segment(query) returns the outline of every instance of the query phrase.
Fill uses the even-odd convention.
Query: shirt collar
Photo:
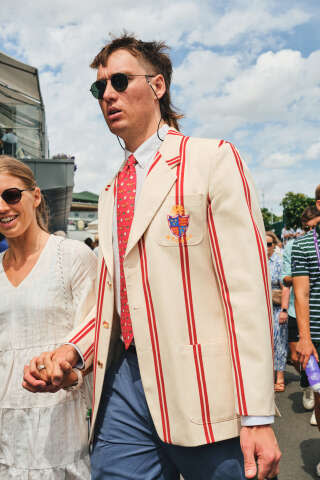
[[[159,138],[157,132],[155,133],[144,142],[140,145],[134,153],[134,157],[141,168],[146,168],[150,165],[154,158],[162,143],[162,141],[158,138],[164,139],[170,127],[166,124],[159,129],[158,134],[159,132]],[[128,158],[132,153],[125,148],[125,163]]]

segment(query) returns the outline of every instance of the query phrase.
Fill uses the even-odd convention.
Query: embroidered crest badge
[[[189,224],[189,215],[186,215],[185,212],[184,207],[180,205],[177,205],[173,206],[172,211],[173,215],[167,215],[169,227],[173,235],[178,238],[182,237],[186,234]]]

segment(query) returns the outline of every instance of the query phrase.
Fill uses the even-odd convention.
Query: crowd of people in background
[[[312,410],[310,425],[318,425],[315,413],[315,397],[305,372],[305,368],[312,353],[319,362],[320,352],[320,256],[319,252],[320,216],[320,184],[315,190],[315,205],[305,208],[301,216],[301,228],[293,229],[283,228],[281,235],[282,243],[273,232],[267,230],[266,235],[269,268],[272,287],[274,346],[275,392],[285,392],[285,377],[284,372],[287,361],[292,364],[300,375],[300,384],[303,390],[302,403],[306,410]],[[317,467],[317,473],[320,477],[320,462]]]

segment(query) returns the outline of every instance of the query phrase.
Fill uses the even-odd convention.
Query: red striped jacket
[[[188,446],[194,446],[230,438],[239,434],[240,415],[272,416],[275,412],[273,387],[272,334],[272,319],[270,290],[264,241],[265,234],[259,206],[250,174],[235,147],[228,142],[186,137],[174,130],[169,130],[145,181],[135,212],[124,262],[128,298],[141,374],[148,405],[159,436],[165,442]],[[67,339],[77,344],[83,354],[87,368],[93,363],[94,374],[93,429],[99,404],[106,368],[112,359],[115,345],[119,337],[119,322],[114,312],[112,228],[116,184],[114,180],[101,194],[99,202],[99,232],[100,244],[97,303],[95,320],[91,317]]]

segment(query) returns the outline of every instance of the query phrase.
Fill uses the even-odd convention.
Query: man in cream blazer
[[[140,41],[126,35],[114,40],[97,55],[92,66],[98,69],[98,81],[92,87],[109,128],[125,142],[125,162],[134,153],[137,178],[133,218],[123,261],[123,267],[133,338],[128,350],[124,347],[119,318],[121,311],[119,251],[117,231],[117,202],[120,176],[116,176],[106,187],[99,199],[99,260],[97,306],[59,349],[34,359],[25,371],[24,386],[32,391],[63,387],[72,367],[77,364],[86,371],[93,367],[94,387],[90,440],[93,444],[92,463],[92,478],[164,479],[175,480],[182,474],[189,479],[244,479],[243,457],[240,448],[240,437],[247,479],[255,476],[257,459],[259,479],[272,478],[277,474],[280,454],[271,426],[275,412],[272,349],[272,316],[262,217],[250,174],[235,147],[227,141],[192,138],[182,135],[177,128],[178,115],[172,109],[170,99],[171,63],[161,43]]]

